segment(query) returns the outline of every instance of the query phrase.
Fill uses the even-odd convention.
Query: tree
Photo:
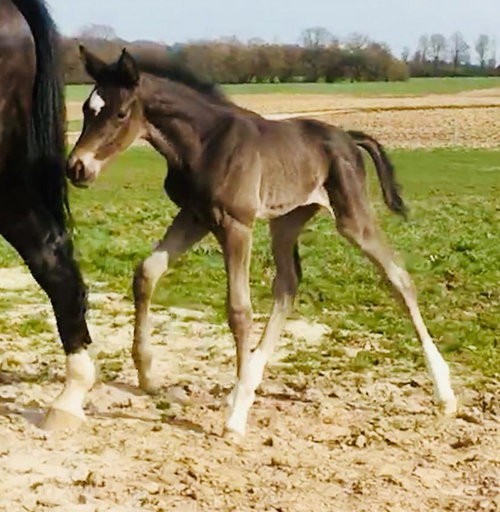
[[[410,55],[411,50],[410,49],[408,46],[405,46],[402,51],[401,58],[401,59],[404,63],[408,63]]]
[[[488,67],[491,69],[495,69],[497,65],[497,44],[496,39],[492,39],[490,43],[490,57],[488,61]]]
[[[484,68],[486,62],[487,54],[490,44],[490,40],[488,35],[481,34],[476,42],[475,48],[479,58],[481,67]]]
[[[334,38],[332,34],[325,28],[321,27],[312,27],[303,31],[300,39],[302,46],[308,49],[314,49],[323,48],[329,46],[333,42]]]
[[[346,40],[346,46],[349,50],[353,51],[366,49],[370,42],[369,37],[363,34],[354,32],[349,35]]]
[[[456,74],[459,65],[461,64],[466,60],[469,47],[462,34],[457,31],[450,38],[450,44],[453,66],[454,74]]]
[[[424,34],[420,36],[418,46],[418,50],[417,50],[420,56],[421,60],[422,64],[423,63],[427,62],[427,58],[429,51],[430,45],[430,41],[428,35]]]
[[[446,38],[441,34],[437,33],[431,35],[430,40],[430,47],[431,55],[433,59],[436,64],[441,60],[444,52],[446,48]]]
[[[82,39],[99,39],[109,41],[113,41],[119,39],[116,32],[114,28],[110,26],[102,24],[90,24],[83,27],[79,32],[78,37]]]

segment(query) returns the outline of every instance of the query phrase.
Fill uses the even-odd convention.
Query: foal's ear
[[[134,86],[138,84],[140,76],[140,72],[135,60],[129,52],[124,48],[118,62],[118,69],[123,78],[129,85]]]
[[[100,59],[96,56],[90,52],[82,45],[80,45],[80,55],[83,62],[86,70],[89,75],[97,82],[103,76],[105,71],[108,66]]]

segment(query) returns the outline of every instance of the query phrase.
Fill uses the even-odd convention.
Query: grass
[[[341,94],[361,96],[400,95],[454,94],[467,91],[500,87],[500,77],[479,77],[475,78],[415,78],[405,82],[363,82],[359,83],[341,82],[332,84],[322,83],[265,84],[224,85],[223,89],[228,95],[243,94],[268,94],[272,93],[291,94]],[[90,86],[84,85],[73,85],[67,87],[67,101],[84,101],[90,93]]]
[[[378,185],[372,177],[370,188],[382,224],[392,244],[403,256],[417,286],[424,316],[437,342],[450,358],[461,361],[489,376],[497,375],[500,367],[499,335],[500,273],[500,200],[500,152],[480,150],[401,151],[391,153],[412,214],[409,223],[389,214],[381,203]],[[383,360],[387,351],[391,356],[421,363],[421,352],[410,325],[368,261],[335,233],[332,220],[320,214],[306,229],[300,241],[304,276],[297,302],[297,315],[327,323],[332,328],[333,336],[315,355],[297,348],[294,360],[297,366],[316,370],[329,366],[338,347],[343,344],[363,345],[370,340],[381,340],[383,352],[374,354],[361,352],[352,363],[353,368],[362,369]],[[78,256],[87,280],[108,282],[108,290],[131,295],[131,278],[134,266],[150,252],[153,241],[161,238],[177,209],[163,195],[162,184],[166,171],[163,159],[147,148],[134,148],[118,159],[90,190],[71,190],[71,202],[75,219]],[[209,237],[177,263],[158,287],[154,302],[161,306],[177,306],[207,311],[214,322],[224,321],[225,277],[220,250],[213,237]],[[259,222],[256,231],[251,282],[255,312],[270,312],[273,266],[268,244],[267,226]],[[3,241],[0,247],[0,265],[19,265],[19,259]],[[42,328],[37,325],[26,325],[26,331]]]
[[[80,85],[70,85],[66,87],[66,100],[69,101],[80,102],[84,102],[88,97],[93,86],[84,84]]]

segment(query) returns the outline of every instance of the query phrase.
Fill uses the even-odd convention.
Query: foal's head
[[[83,131],[68,159],[67,174],[74,185],[85,186],[95,180],[103,167],[111,158],[131,145],[134,140],[142,134],[144,122],[142,106],[138,93],[140,73],[132,56],[125,49],[116,63],[108,65],[89,52],[83,46],[79,49],[88,74],[96,81],[95,87],[83,106],[84,120]]]

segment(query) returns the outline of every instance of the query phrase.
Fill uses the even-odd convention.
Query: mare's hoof
[[[50,408],[41,425],[42,429],[50,431],[73,429],[78,429],[81,425],[85,423],[85,416],[80,417],[67,411],[60,410],[62,409]]]

